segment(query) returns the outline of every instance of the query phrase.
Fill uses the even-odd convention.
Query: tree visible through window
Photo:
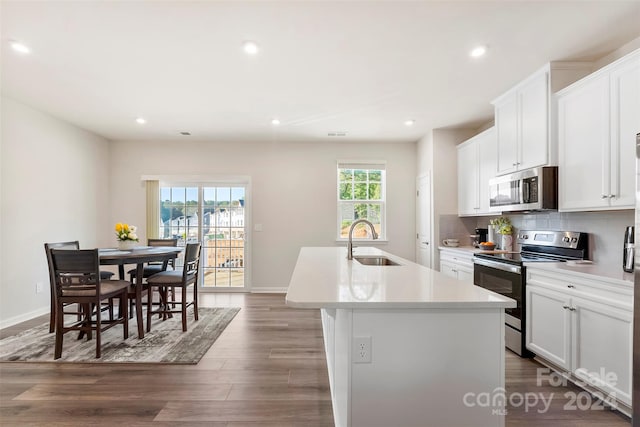
[[[349,229],[352,223],[359,219],[366,219],[373,223],[380,238],[385,238],[384,216],[385,212],[385,164],[378,164],[338,163],[338,238],[348,238]],[[369,228],[360,224],[354,231],[354,238],[371,238]]]

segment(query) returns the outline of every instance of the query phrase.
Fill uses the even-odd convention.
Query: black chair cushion
[[[114,274],[113,272],[109,271],[100,271],[100,276],[101,280],[107,280],[111,278]]]
[[[143,274],[143,278],[147,278],[153,275],[162,271],[162,265],[153,264],[151,265],[145,265],[144,267]],[[135,269],[130,269],[127,274],[131,275],[135,277],[137,270]]]

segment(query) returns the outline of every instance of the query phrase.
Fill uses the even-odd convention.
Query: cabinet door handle
[[[612,199],[610,198],[614,198],[617,196],[613,194],[609,194],[608,197],[608,198]]]
[[[513,167],[517,166],[518,163],[513,163],[512,166],[515,166]]]
[[[567,305],[563,305],[563,309],[571,309],[571,307]]]
[[[576,311],[576,308],[574,307],[569,307],[569,310],[572,311]]]
[[[422,244],[429,245],[429,242],[426,241],[421,243],[424,243]]]
[[[576,287],[573,285],[567,285],[568,288],[574,289]]]
[[[608,195],[604,194],[602,194],[601,197],[603,199],[607,199],[608,197]]]

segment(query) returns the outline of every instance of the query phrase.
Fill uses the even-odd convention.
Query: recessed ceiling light
[[[475,48],[470,52],[470,56],[475,58],[480,57],[486,54],[487,48],[486,46],[479,46]]]
[[[136,118],[136,122],[139,124],[145,124],[146,122],[147,121],[143,118],[141,117],[137,117],[139,118]]]
[[[411,119],[407,119],[409,120],[405,120],[404,125],[407,126],[413,126],[415,124],[415,120]]]
[[[10,43],[11,46],[14,51],[24,54],[28,54],[32,51],[29,47],[24,44],[14,40],[11,40]]]
[[[243,44],[243,48],[245,52],[246,53],[250,55],[254,55],[258,53],[259,49],[258,44],[252,41],[245,41]]]
[[[275,126],[281,125],[279,124],[281,123],[279,119],[275,118],[273,120],[272,118],[271,124]]]

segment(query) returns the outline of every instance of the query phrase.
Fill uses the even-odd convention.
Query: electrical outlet
[[[364,336],[362,337],[353,337],[353,359],[354,363],[371,363],[372,359],[372,336]]]
[[[36,285],[36,294],[38,294],[42,293],[44,289],[43,284],[42,282],[37,282]]]

